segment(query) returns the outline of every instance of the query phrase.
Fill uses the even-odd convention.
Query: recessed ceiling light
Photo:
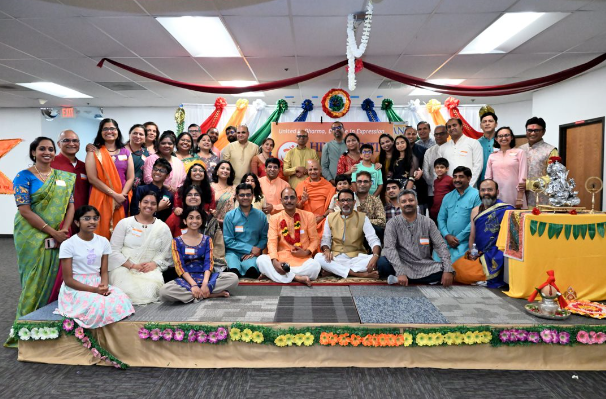
[[[486,29],[466,46],[459,54],[471,54],[504,53],[509,52],[536,35],[570,14],[571,13],[546,13],[522,12],[520,13],[507,13],[503,15]]]
[[[259,84],[257,83],[259,82],[255,81],[233,80],[231,81],[219,81],[219,84],[222,86],[243,87],[251,86],[254,85]]]
[[[32,83],[16,83],[17,85],[29,88],[30,89],[38,91],[62,98],[94,98],[90,96],[69,88],[50,82],[34,82]]]
[[[433,79],[426,82],[441,85],[457,85],[464,81],[464,79]],[[420,88],[416,88],[408,95],[412,96],[433,95],[441,95],[442,93],[437,92],[427,89]]]
[[[220,18],[216,17],[202,17],[184,16],[182,17],[160,17],[156,18],[159,23],[194,57],[240,57],[241,55],[236,44]]]

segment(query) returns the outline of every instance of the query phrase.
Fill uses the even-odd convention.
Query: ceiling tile
[[[252,80],[253,76],[250,70],[242,58],[194,58],[215,80]]]
[[[398,55],[402,54],[409,43],[414,40],[416,36],[422,35],[424,31],[423,27],[429,15],[392,15],[390,16],[373,16],[373,27],[371,31],[367,48],[365,54],[370,55]],[[359,45],[361,34],[358,34],[357,46]]]
[[[71,82],[76,82],[84,80],[76,74],[55,66],[44,61],[35,59],[31,59],[29,60],[6,60],[2,62],[5,65],[20,71],[37,77],[44,81],[50,81],[58,84],[62,84],[66,85]]]
[[[450,57],[446,55],[430,56],[419,56],[405,55],[400,58],[394,69],[398,72],[422,79],[426,78]]]
[[[564,53],[553,58],[533,68],[528,69],[518,74],[518,77],[526,79],[546,76],[552,74],[562,71],[569,68],[574,67],[589,61],[601,54],[579,53]]]
[[[519,0],[508,12],[527,12],[531,11],[538,12],[556,12],[575,11],[591,2],[588,0]]]
[[[226,24],[233,35],[237,43],[240,47],[244,55],[248,57],[266,57],[289,56],[294,55],[294,44],[291,29],[290,21],[288,17],[254,17],[230,16],[225,18]]]
[[[10,67],[2,64],[7,61],[0,61],[0,80],[13,83],[24,83],[38,81],[42,81],[42,79],[20,71]]]
[[[117,82],[130,81],[130,79],[123,75],[125,72],[110,64],[104,64],[103,68],[96,67],[98,60],[87,58],[79,58],[75,59],[58,59],[48,60],[49,63],[70,71],[88,80],[98,82]]]
[[[346,32],[346,19],[342,17],[295,17],[293,20],[296,42],[296,52],[298,56],[326,56],[343,55],[345,58]]]
[[[597,35],[592,38],[585,41],[581,44],[572,48],[570,52],[606,52],[606,32],[605,34]]]
[[[134,0],[60,0],[68,9],[72,9],[80,15],[83,16],[115,16],[138,15],[146,15],[146,13]],[[144,0],[142,4],[147,3]]]
[[[194,83],[202,81],[207,81],[211,80],[210,76],[190,57],[185,57],[181,58],[149,58],[145,60],[165,74],[171,79],[183,82]]]
[[[351,13],[356,13],[365,11],[365,0],[331,0],[329,4],[324,0],[305,0],[303,1],[291,0],[291,5],[292,15],[297,16],[307,16],[311,15],[316,16],[332,16],[339,15],[343,21],[343,27],[346,23],[346,16]],[[379,5],[375,4],[375,9]]]
[[[288,2],[283,0],[269,1],[265,0],[223,1],[219,0],[214,2],[220,13],[225,16],[289,16]],[[297,3],[296,1],[292,3]]]
[[[0,3],[0,11],[1,11],[15,18],[29,18],[34,17],[49,18],[56,17],[77,16],[78,14],[76,10],[71,7],[66,7],[56,0],[48,0],[44,1],[36,0],[2,0]]]
[[[286,79],[287,78],[291,78],[297,76],[297,65],[294,57],[268,57],[259,58],[249,57],[247,59],[258,79],[266,81]],[[319,66],[318,69],[319,69],[325,66]]]
[[[108,35],[141,57],[180,57],[189,56],[186,50],[152,17],[127,17],[119,18],[110,17],[106,18],[89,18],[90,22],[101,29]]]
[[[166,77],[162,72],[156,69],[148,63],[142,59],[138,58],[114,58],[114,60],[121,63],[133,68],[139,69],[153,74],[158,75]],[[104,63],[102,70],[107,68],[126,77],[127,78],[137,82],[151,81],[151,79],[134,74],[120,68],[109,63]]]
[[[15,59],[29,59],[32,57],[24,53],[9,46],[0,43],[0,60]]]
[[[163,0],[143,0],[138,3],[150,14],[154,16],[215,16],[219,14],[213,1],[203,0],[205,1],[179,0],[173,0],[169,1]]]
[[[374,4],[373,15],[399,15],[429,14],[433,12],[442,0],[405,1],[399,0],[385,0]]]
[[[486,66],[474,75],[473,78],[507,78],[516,76],[523,71],[536,66],[558,54],[544,53],[546,54],[507,54],[491,65]]]
[[[436,12],[439,13],[454,13],[452,14],[468,13],[472,14],[476,13],[499,12],[504,12],[519,0],[492,0],[488,1],[484,0],[466,0],[462,1],[445,1],[441,3]],[[476,17],[481,18],[481,15]]]
[[[469,78],[482,69],[496,62],[504,56],[503,54],[482,54],[478,55],[457,55],[449,61],[433,75],[432,74],[431,79],[458,78]]]
[[[79,54],[71,50],[54,40],[45,36],[25,25],[17,20],[3,20],[0,26],[0,42],[36,57],[43,58],[72,58],[79,57]]]

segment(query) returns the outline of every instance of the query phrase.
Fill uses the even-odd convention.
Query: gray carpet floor
[[[478,370],[402,369],[379,368],[367,369],[350,368],[306,369],[225,369],[220,370],[139,368],[122,371],[101,367],[67,366],[17,362],[17,350],[0,348],[0,398],[64,398],[79,395],[88,398],[166,398],[170,397],[191,398],[327,398],[335,399],[346,398],[481,398],[492,396],[503,398],[603,398],[606,387],[606,372],[557,372]],[[13,240],[0,237],[0,339],[4,342],[14,318],[20,291]],[[282,287],[245,287],[247,297],[280,297]],[[422,293],[424,287],[410,287],[406,294],[397,297],[424,297],[432,300],[432,294]],[[372,296],[372,287],[352,287],[350,296]],[[513,306],[520,303],[497,292],[492,293]],[[284,296],[291,297],[299,296],[291,291]]]

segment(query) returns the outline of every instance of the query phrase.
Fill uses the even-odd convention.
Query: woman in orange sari
[[[110,239],[113,229],[121,219],[125,218],[128,208],[129,197],[134,178],[134,166],[132,157],[129,150],[125,148],[120,130],[115,120],[107,118],[101,121],[93,144],[96,150],[87,153],[85,164],[89,181],[92,186],[89,203],[100,211],[101,217],[98,227],[95,233]]]

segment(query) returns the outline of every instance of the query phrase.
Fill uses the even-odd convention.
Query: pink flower
[[[227,331],[225,328],[221,327],[220,326],[217,330],[217,336],[218,340],[223,340],[227,338]]]
[[[605,341],[606,343],[606,334],[603,332],[598,332],[596,335],[596,340],[598,344],[603,344]]]
[[[552,343],[552,337],[551,330],[546,329],[542,331],[541,331],[540,335],[544,343]]]
[[[537,343],[539,343],[541,339],[539,333],[537,332],[529,332],[528,337],[528,342]]]
[[[116,368],[119,368],[117,369],[121,368],[121,365],[114,361],[112,361],[112,365]]]
[[[83,346],[88,349],[92,348],[91,347],[91,343],[88,337],[83,337],[81,341]]]
[[[191,342],[195,342],[197,338],[197,334],[195,330],[190,330],[188,334],[188,341]]]
[[[508,330],[504,330],[500,332],[499,337],[502,342],[508,342],[510,339],[510,333]]]
[[[197,336],[197,340],[199,343],[203,343],[207,342],[207,334],[203,331],[198,331]]]
[[[585,331],[582,330],[578,332],[577,337],[577,341],[584,344],[590,344],[589,334]]]
[[[95,357],[100,357],[100,353],[99,352],[96,348],[92,348],[91,351],[92,355]]]
[[[560,344],[565,345],[569,343],[570,341],[570,334],[567,332],[561,332],[558,334],[559,342]]]
[[[590,344],[598,343],[597,342],[597,336],[596,332],[592,331],[590,333],[589,331],[590,340]]]
[[[217,332],[210,332],[208,336],[208,342],[211,343],[217,343],[218,339]]]
[[[528,337],[528,332],[524,330],[518,330],[516,333],[517,339],[520,341],[526,341]]]
[[[160,340],[161,336],[161,332],[160,330],[156,328],[157,329],[152,329],[150,332],[150,336],[153,341],[157,341]]]
[[[174,334],[173,338],[177,341],[183,341],[184,337],[185,334],[183,330],[179,329],[176,329],[174,333]]]
[[[149,330],[148,330],[143,327],[139,330],[139,337],[142,339],[148,339],[150,337],[150,333]]]
[[[70,319],[65,319],[63,323],[63,329],[68,332],[73,330],[74,326],[74,321]]]
[[[164,340],[169,341],[171,341],[173,337],[173,330],[168,328],[164,330],[162,334]]]
[[[75,334],[76,338],[81,339],[85,336],[84,329],[81,327],[79,327],[75,329]]]

